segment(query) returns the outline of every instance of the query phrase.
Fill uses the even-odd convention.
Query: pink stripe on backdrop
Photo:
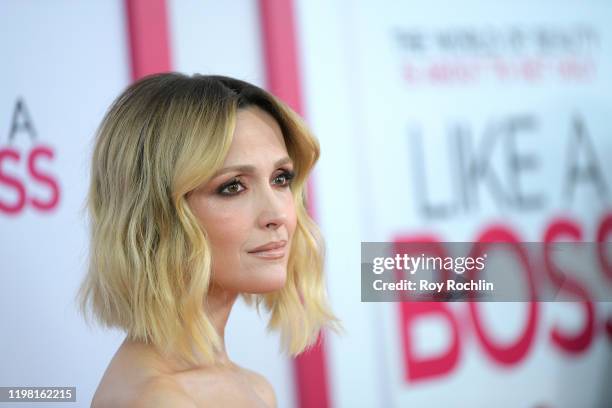
[[[268,90],[285,102],[298,113],[303,116],[302,99],[296,31],[292,0],[259,0],[267,85]],[[299,408],[325,408],[330,407],[324,341],[324,336],[320,336],[316,346],[294,359],[294,368]],[[308,186],[308,205],[311,216],[316,219],[314,208],[314,183],[311,176]]]
[[[259,0],[263,40],[264,57],[268,89],[280,98],[299,114],[303,114],[296,40],[296,36],[294,28],[293,0]]]
[[[171,70],[171,61],[169,43],[169,34],[166,4],[166,0],[125,0],[125,5],[128,30],[132,81],[135,81],[147,75]]]

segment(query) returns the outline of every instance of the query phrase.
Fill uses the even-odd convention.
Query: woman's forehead
[[[274,161],[287,156],[287,150],[283,135],[279,125],[271,115],[263,110],[258,108],[247,108],[239,111],[237,115],[236,126],[233,133],[232,142],[226,158],[226,164],[231,165],[234,160],[243,160],[256,155],[267,156],[269,160]]]

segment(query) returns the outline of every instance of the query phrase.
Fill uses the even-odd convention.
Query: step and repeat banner
[[[6,1],[0,3],[0,47],[3,57],[0,66],[0,258],[0,387],[48,386],[76,387],[76,401],[65,405],[88,407],[98,382],[121,339],[118,333],[89,330],[77,314],[74,296],[84,272],[88,238],[84,214],[82,210],[88,185],[89,159],[94,132],[108,106],[129,81],[128,55],[124,32],[122,3],[118,1],[79,2],[67,1],[35,2]],[[0,406],[58,406],[57,403],[4,403]]]
[[[299,12],[309,121],[322,140],[322,160],[317,173],[319,208],[329,247],[328,278],[334,307],[344,319],[349,335],[345,338],[330,336],[330,366],[335,406],[605,407],[612,404],[609,376],[612,370],[611,245],[593,245],[593,279],[587,282],[581,271],[556,262],[564,275],[556,275],[537,265],[543,279],[528,284],[520,258],[513,263],[519,290],[504,302],[393,302],[361,292],[360,242],[426,243],[443,253],[456,248],[446,242],[461,242],[464,257],[481,241],[529,242],[538,259],[545,257],[545,243],[564,241],[598,242],[612,239],[612,47],[612,4],[605,2],[490,2],[342,1],[338,2],[300,1]],[[554,302],[568,297],[537,297],[547,302],[525,302],[531,290],[541,293],[544,284],[574,296],[575,302]],[[559,289],[569,275],[572,282]]]
[[[321,159],[313,174],[311,204],[326,240],[326,276],[332,308],[343,323],[345,334],[324,334],[323,364],[305,373],[326,378],[327,386],[317,391],[319,407],[605,407],[612,406],[612,296],[612,254],[606,242],[612,241],[612,6],[607,1],[571,2],[484,1],[450,2],[435,1],[295,0],[290,3],[293,10],[297,68],[305,119],[321,142]],[[74,296],[85,271],[88,235],[84,207],[94,132],[113,99],[132,81],[124,0],[82,2],[57,0],[49,1],[7,1],[0,3],[0,48],[5,58],[0,66],[0,342],[0,386],[76,386],[76,401],[69,406],[87,407],[112,356],[123,339],[123,333],[88,327],[77,313]],[[541,281],[519,278],[519,293],[542,290],[546,286],[577,299],[566,303],[565,296],[532,303],[519,296],[509,302],[400,302],[392,298],[362,297],[362,243],[385,243],[382,248],[396,248],[403,243],[429,243],[441,253],[469,251],[488,240],[526,243],[544,261]],[[260,0],[230,2],[173,0],[165,2],[172,70],[188,73],[224,74],[266,86]],[[293,361],[280,354],[278,337],[265,331],[266,319],[238,302],[229,321],[226,335],[229,354],[237,363],[265,375],[275,388],[279,407],[306,406],[298,394]],[[592,243],[597,255],[588,280],[566,264],[553,269],[544,243]],[[515,270],[522,276],[526,269],[518,259]]]

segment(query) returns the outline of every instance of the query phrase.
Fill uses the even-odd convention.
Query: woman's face
[[[244,293],[263,293],[279,289],[284,286],[290,249],[296,224],[296,217],[294,201],[290,186],[293,173],[293,163],[289,157],[279,125],[271,115],[257,107],[251,107],[238,111],[235,130],[231,146],[222,167],[211,180],[189,194],[187,202],[208,236],[212,249],[213,266],[212,271],[212,284],[228,291]]]

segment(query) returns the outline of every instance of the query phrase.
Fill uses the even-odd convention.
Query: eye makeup
[[[246,188],[241,180],[240,176],[234,176],[230,181],[223,184],[217,188],[216,193],[219,195],[227,197],[235,196],[240,194],[247,189]],[[290,186],[295,176],[295,172],[287,169],[282,169],[282,172],[274,177],[273,180],[276,180],[280,178],[284,178],[285,182],[283,183],[274,183],[282,188],[286,188]],[[235,188],[242,188],[238,190]]]

